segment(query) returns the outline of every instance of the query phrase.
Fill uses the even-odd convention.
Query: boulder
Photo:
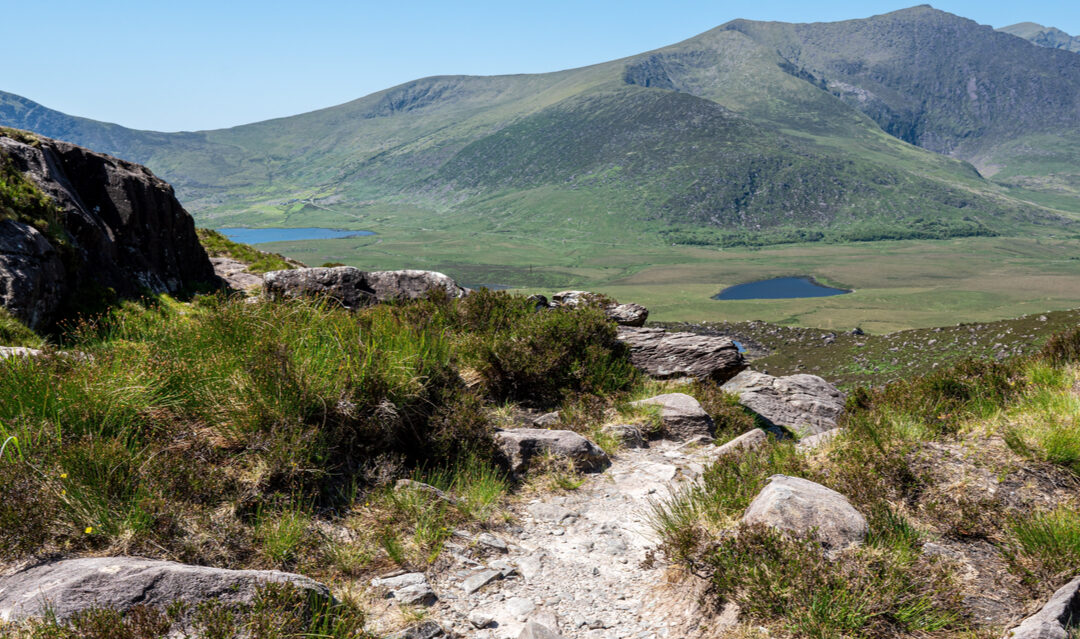
[[[376,302],[375,292],[369,286],[365,272],[350,266],[304,268],[266,272],[263,277],[263,292],[270,299],[325,298],[336,302],[349,309],[356,309],[371,305]]]
[[[571,460],[577,470],[587,472],[602,470],[611,464],[607,454],[592,442],[580,435],[571,431],[528,428],[496,431],[496,442],[510,463],[511,470],[516,473],[521,473],[527,470],[533,457],[544,454],[549,454]]]
[[[768,435],[761,428],[755,428],[718,447],[714,453],[720,456],[755,450],[759,449],[768,442]]]
[[[835,552],[864,541],[868,533],[868,525],[864,516],[856,510],[844,496],[822,485],[800,478],[781,475],[775,475],[769,478],[769,483],[755,498],[745,512],[742,521],[747,524],[764,524],[798,536],[812,535],[830,552]]]
[[[1057,590],[1040,611],[1029,617],[1005,635],[1006,639],[1067,639],[1074,636],[1075,629],[1080,625],[1080,576]]]
[[[647,319],[649,313],[648,309],[643,306],[631,303],[619,304],[606,307],[605,312],[608,318],[622,326],[635,327],[639,327],[643,326]]]
[[[784,377],[776,377],[755,371],[743,371],[723,385],[722,390],[738,396],[741,404],[756,413],[772,426],[788,429],[802,437],[819,434],[837,427],[837,419],[844,409],[845,395],[834,386],[823,379],[813,375],[801,374]]]
[[[356,309],[380,302],[411,300],[421,298],[436,290],[441,290],[451,297],[460,298],[468,292],[446,275],[437,272],[413,270],[365,272],[350,266],[327,267],[307,268],[269,272],[263,275],[263,289],[266,296],[274,299],[310,297],[331,299],[350,309]]]
[[[640,429],[636,426],[629,424],[609,424],[601,427],[601,432],[619,441],[621,445],[627,448],[642,448],[646,447],[645,439]]]
[[[38,136],[32,144],[0,133],[0,160],[33,184],[56,206],[58,228],[50,231],[13,220],[0,221],[0,305],[32,328],[40,328],[57,319],[66,298],[91,289],[111,289],[121,296],[138,296],[148,290],[155,293],[176,293],[199,283],[216,285],[218,281],[208,258],[197,237],[193,219],[178,202],[171,186],[142,166],[94,152],[75,145]]]
[[[175,601],[183,601],[194,606],[201,602],[216,601],[229,605],[249,604],[260,586],[268,582],[288,583],[305,592],[323,599],[330,599],[330,592],[326,586],[302,575],[276,571],[230,570],[130,557],[100,557],[66,560],[37,565],[0,578],[0,622],[10,622],[42,616],[49,611],[62,621],[82,610],[93,607],[103,607],[123,612],[137,605],[165,608]]]
[[[559,411],[546,413],[535,418],[532,423],[536,428],[549,428],[558,424],[561,422],[561,416]]]
[[[553,294],[551,301],[551,306],[558,307],[576,308],[581,305],[591,301],[596,301],[600,299],[596,294],[587,291],[569,290]]]
[[[375,271],[367,273],[367,283],[378,301],[383,302],[395,300],[413,300],[422,298],[436,290],[443,290],[450,298],[460,298],[466,295],[467,291],[456,283],[452,278],[440,272],[417,270],[399,270],[397,271]]]
[[[737,347],[730,338],[681,332],[671,332],[658,328],[640,328],[623,326],[618,329],[618,338],[629,346],[631,363],[654,378],[691,377],[702,379],[710,378],[723,382],[733,377],[747,366]]]
[[[666,438],[678,441],[685,441],[697,436],[712,436],[715,427],[712,419],[703,409],[698,401],[691,396],[681,393],[671,393],[633,402],[632,406],[656,405],[660,407],[660,415]]]

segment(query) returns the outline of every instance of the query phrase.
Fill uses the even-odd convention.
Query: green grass
[[[5,346],[14,346],[39,347],[43,345],[43,339],[38,335],[8,313],[6,309],[0,308],[0,345]]]

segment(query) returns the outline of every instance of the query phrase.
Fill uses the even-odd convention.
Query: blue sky
[[[609,60],[673,43],[736,18],[806,22],[859,18],[911,6],[902,2],[838,0],[799,1],[581,0],[440,2],[427,0],[367,1],[186,0],[175,2],[113,0],[0,0],[6,58],[0,88],[68,113],[150,130],[189,130],[223,127],[303,112],[344,102],[415,78],[439,74],[491,74],[550,71]],[[1021,3],[980,0],[942,0],[933,6],[997,27],[1027,20],[1055,26],[1073,34],[1080,34],[1080,2],[1033,0]]]

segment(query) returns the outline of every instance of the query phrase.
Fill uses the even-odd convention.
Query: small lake
[[[805,277],[784,277],[741,284],[727,288],[712,298],[718,300],[784,299],[791,298],[824,297],[846,294],[853,291],[822,286]]]
[[[359,230],[348,230],[313,227],[304,227],[302,228],[220,228],[216,230],[235,242],[247,244],[257,244],[273,242],[332,239],[374,235],[374,232]]]

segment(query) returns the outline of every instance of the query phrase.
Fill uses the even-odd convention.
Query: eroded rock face
[[[823,379],[813,375],[801,374],[783,377],[776,377],[755,371],[743,371],[723,385],[722,390],[738,396],[741,404],[756,413],[773,426],[785,428],[803,437],[820,434],[837,427],[837,419],[844,409],[845,395],[834,386]]]
[[[634,406],[655,405],[660,407],[660,415],[666,438],[678,441],[684,441],[701,436],[712,437],[715,427],[712,419],[704,410],[696,399],[683,393],[670,393],[630,403]]]
[[[608,298],[586,291],[571,290],[555,293],[552,297],[550,307],[576,308],[584,304],[605,302],[604,311],[607,317],[618,324],[624,326],[639,327],[644,325],[649,313],[647,308],[638,304],[629,303],[623,304],[614,303]],[[543,307],[549,307],[545,297]]]
[[[137,605],[165,608],[174,601],[184,601],[194,605],[206,601],[218,601],[229,605],[250,603],[260,586],[268,582],[288,583],[303,591],[324,599],[331,598],[327,586],[301,575],[276,571],[229,570],[188,565],[167,561],[159,561],[130,557],[104,557],[67,560],[40,565],[0,578],[0,621],[15,621],[43,616],[50,609],[60,621],[67,619],[79,611],[92,607],[103,607],[123,612]]]
[[[1071,636],[1069,631],[1080,627],[1080,576],[1056,591],[1049,601],[1040,611],[1024,620],[1020,625],[1009,632],[1005,637],[1013,639],[1066,639]]]
[[[605,310],[607,317],[621,326],[636,327],[640,327],[644,325],[648,317],[649,313],[648,309],[641,305],[630,303],[608,306]]]
[[[122,296],[134,296],[146,290],[157,293],[175,293],[196,283],[217,283],[211,264],[197,237],[193,220],[175,198],[172,187],[144,167],[63,142],[40,137],[33,145],[0,135],[0,161],[8,163],[49,197],[59,209],[59,221],[71,249],[65,261],[59,247],[41,233],[28,231],[26,225],[10,221],[0,223],[0,304],[34,329],[54,320],[65,297],[85,286],[109,287]]]
[[[630,347],[631,362],[638,368],[655,378],[694,377],[701,379],[711,378],[722,382],[731,378],[747,367],[745,360],[732,340],[725,337],[710,336],[679,332],[672,333],[660,328],[637,328],[619,327],[618,338]]]
[[[757,495],[744,514],[743,522],[747,524],[764,524],[785,532],[800,536],[812,535],[829,551],[837,551],[863,542],[868,534],[868,525],[864,516],[856,510],[844,496],[824,486],[804,479],[782,475],[775,475],[769,478],[769,484]]]
[[[274,299],[291,298],[324,298],[338,302],[346,308],[356,309],[380,302],[420,299],[437,290],[443,291],[452,298],[459,298],[467,294],[467,290],[459,286],[448,276],[438,272],[414,270],[366,272],[350,266],[306,268],[268,272],[263,277],[263,290],[267,296]]]
[[[572,431],[529,428],[517,428],[517,429],[498,431],[496,435],[496,442],[509,461],[512,472],[519,473],[526,472],[533,458],[546,453],[571,460],[577,470],[588,472],[601,470],[609,465],[610,461],[606,453],[594,443]]]

